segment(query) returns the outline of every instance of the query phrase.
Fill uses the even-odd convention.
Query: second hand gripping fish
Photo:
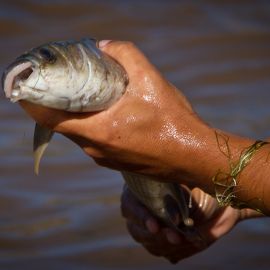
[[[122,66],[113,59],[98,49],[94,39],[86,38],[79,41],[62,41],[49,43],[35,48],[17,58],[6,70],[2,78],[3,88],[7,97],[13,102],[20,100],[24,100],[41,105],[52,108],[74,112],[88,112],[106,110],[124,94],[128,83],[128,78],[126,73]],[[189,209],[182,188],[177,184],[160,182],[150,176],[146,176],[123,171],[122,174],[128,187],[134,194],[152,213],[166,224],[184,234],[186,238],[192,242],[201,242],[202,240],[195,228],[193,220],[189,217]],[[36,124],[34,136],[34,149],[35,171],[38,174],[40,160],[47,146],[53,135],[53,131]]]

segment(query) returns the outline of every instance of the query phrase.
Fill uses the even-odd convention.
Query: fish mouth
[[[20,92],[20,89],[19,82],[28,79],[31,74],[32,74],[33,70],[33,64],[31,61],[27,60],[18,60],[11,64],[6,70],[3,74],[1,79],[2,83],[2,87],[4,91],[7,98],[11,99],[15,99],[19,96]]]

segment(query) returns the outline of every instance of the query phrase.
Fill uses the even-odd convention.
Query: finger
[[[23,101],[19,101],[19,102],[22,107],[36,122],[42,126],[47,126],[47,127],[52,129],[55,121],[56,123],[64,119],[64,120],[68,119],[68,113],[54,109],[50,109],[46,107],[28,102],[21,100]]]
[[[157,69],[147,58],[132,42],[124,41],[100,41],[99,44],[101,50],[106,53],[113,58],[122,65],[127,72],[129,79],[129,85],[127,89],[128,93],[134,91],[133,87],[136,87],[136,93],[140,93],[139,92],[144,90],[143,84],[144,85],[145,81],[149,81],[156,82],[153,84],[159,85],[162,90],[169,85],[162,75]],[[145,77],[145,71],[147,71],[147,77]]]
[[[148,243],[156,245],[155,244],[155,240],[156,236],[155,236],[149,232],[148,231],[145,227],[142,226],[129,221],[128,219],[127,224],[127,228],[129,232],[134,240],[140,243],[144,243],[144,244]]]
[[[211,219],[207,220],[203,223],[198,226],[198,231],[202,237],[203,237],[205,246],[209,246],[219,238],[228,232],[228,230],[234,226],[235,222],[234,215],[238,210],[236,210],[230,207],[226,207],[224,208],[220,208],[220,210],[219,211],[215,213]]]
[[[181,259],[187,257],[187,251],[185,251],[190,249],[189,248],[189,247],[179,245],[177,246],[168,244],[164,238],[162,239],[164,240],[154,242],[150,242],[142,243],[143,246],[152,254],[156,256],[161,256],[165,258],[171,262],[171,263],[175,263],[179,261]],[[189,251],[189,255],[191,252]]]
[[[177,245],[181,244],[182,240],[182,237],[178,234],[180,233],[175,232],[173,229],[169,228],[163,228],[162,230],[166,238],[167,242],[173,245]]]
[[[18,101],[22,107],[36,122],[42,126],[46,126],[54,131],[65,134],[72,134],[76,135],[81,129],[81,128],[85,127],[85,123],[83,120],[96,113],[75,113],[49,108],[21,100],[23,101]]]
[[[172,245],[167,243],[165,238],[162,236],[164,236],[162,233],[160,237],[159,235],[159,239],[155,238],[155,242],[146,242],[141,244],[152,254],[156,256],[162,256],[168,260],[173,264],[178,262],[178,261],[191,256],[199,252],[199,250],[195,248],[187,242],[184,242],[178,245]]]
[[[98,45],[99,48],[104,52],[108,54],[122,65],[125,67],[129,67],[128,73],[129,72],[131,72],[138,69],[136,68],[139,66],[152,66],[145,56],[144,55],[132,42],[126,41],[112,41],[105,40],[107,41],[100,41]]]
[[[129,220],[136,224],[141,226],[147,229],[150,233],[155,234],[159,232],[160,226],[158,222],[145,206],[143,206],[128,188],[124,188],[121,198],[121,209],[123,217],[124,217]]]

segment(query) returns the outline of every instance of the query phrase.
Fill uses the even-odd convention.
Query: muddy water
[[[48,41],[90,36],[134,41],[158,67],[170,81],[183,90],[201,116],[212,125],[238,134],[255,138],[269,137],[270,112],[269,108],[270,94],[270,1],[198,1],[196,5],[190,1],[90,1],[83,0],[13,1],[1,0],[0,5],[0,72],[16,56],[29,48]],[[128,234],[119,212],[119,198],[123,182],[119,174],[105,169],[99,168],[74,145],[62,136],[56,136],[43,161],[39,178],[34,176],[31,150],[33,123],[17,105],[12,105],[5,99],[1,90],[0,112],[0,269],[63,269],[67,270],[106,269],[229,269],[270,269],[269,251],[270,245],[269,219],[249,221],[241,224],[231,233],[205,252],[186,260],[175,266],[171,266],[162,259],[152,257],[133,241]]]

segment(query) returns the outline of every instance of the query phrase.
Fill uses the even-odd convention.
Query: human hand
[[[211,194],[215,193],[215,189],[212,178],[221,172],[225,174],[230,174],[231,164],[238,162],[240,154],[256,142],[252,139],[244,138],[209,127],[195,114],[189,103],[182,94],[161,75],[158,71],[136,47],[128,42],[113,41],[106,44],[100,43],[101,50],[117,60],[125,69],[129,78],[129,83],[125,94],[119,101],[107,110],[97,113],[72,113],[50,109],[25,102],[20,102],[24,109],[41,125],[45,126],[68,137],[76,143],[99,164],[110,168],[151,175],[159,178],[159,180],[180,182],[190,187],[199,187]],[[270,201],[268,194],[265,190],[270,190],[268,178],[270,171],[267,163],[270,145],[257,153],[251,162],[257,166],[247,166],[241,176],[234,191],[237,195],[237,200],[244,203],[255,209],[259,209],[269,215]],[[217,133],[226,138],[225,143],[220,143],[217,139]],[[229,150],[229,155],[224,154],[225,149]]]
[[[98,164],[119,170],[128,170],[139,173],[151,174],[166,179],[176,179],[179,174],[189,177],[194,160],[188,158],[194,151],[203,145],[204,137],[207,137],[208,128],[197,116],[184,96],[172,85],[168,82],[136,47],[128,42],[111,42],[100,48],[106,53],[117,60],[126,70],[129,78],[129,82],[125,95],[109,109],[98,113],[73,113],[49,109],[22,101],[21,105],[37,122],[65,135],[76,143],[89,155],[94,158]]]
[[[198,188],[192,189],[192,203],[191,216],[194,220],[197,229],[204,242],[200,245],[191,242],[186,239],[185,236],[180,234],[173,229],[166,226],[158,221],[136,198],[128,188],[125,188],[122,195],[121,202],[122,214],[126,219],[127,227],[131,235],[134,239],[145,247],[147,251],[156,256],[164,257],[174,264],[183,259],[191,256],[205,249],[231,230],[239,221],[249,218],[261,216],[258,212],[248,209],[237,210],[230,207],[220,208],[215,199],[211,197]]]

